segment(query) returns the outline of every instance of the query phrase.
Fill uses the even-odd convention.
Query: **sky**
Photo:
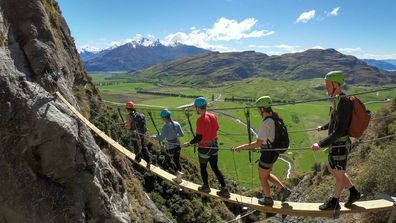
[[[357,56],[359,58],[396,59],[396,1],[391,0],[280,0],[134,0],[58,0],[62,13],[68,24],[78,49],[93,48],[102,49],[143,37],[155,40],[159,40],[164,44],[171,44],[177,42],[222,52],[253,50],[271,55],[277,55],[285,53],[298,52],[313,48],[333,48],[345,54]]]

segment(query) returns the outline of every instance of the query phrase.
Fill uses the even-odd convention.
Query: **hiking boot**
[[[176,177],[176,178],[171,179],[178,184],[182,183],[182,178],[184,174],[182,172],[178,171],[177,170]]]
[[[228,198],[230,197],[230,194],[227,188],[226,187],[222,187],[221,190],[216,193],[217,195],[221,197]]]
[[[280,192],[280,198],[283,203],[290,195],[291,193],[291,190],[285,187],[283,187]]]
[[[329,198],[325,203],[319,206],[319,209],[322,210],[339,210],[340,208],[339,202],[338,199],[334,198]]]
[[[140,164],[141,158],[140,154],[136,154],[138,155],[135,155],[135,160],[138,164],[139,162]]]
[[[344,205],[346,207],[351,207],[353,203],[357,201],[363,197],[363,196],[364,195],[359,192],[355,193],[350,193],[350,194],[347,201]]]
[[[199,187],[198,186],[198,191],[206,193],[210,193],[211,190],[209,186],[204,184],[205,185],[203,185]]]
[[[274,202],[273,201],[272,197],[263,197],[265,198],[260,198],[258,199],[258,203],[262,205],[272,206]]]

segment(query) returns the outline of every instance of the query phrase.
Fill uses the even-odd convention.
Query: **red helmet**
[[[128,109],[133,109],[134,107],[134,103],[132,101],[128,101],[127,103],[126,101],[125,108]]]

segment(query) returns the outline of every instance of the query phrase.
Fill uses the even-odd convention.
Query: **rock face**
[[[112,165],[111,159],[101,151],[88,128],[80,123],[63,104],[50,94],[57,89],[88,118],[99,111],[99,98],[95,89],[84,70],[68,28],[55,0],[0,0],[0,155],[0,222],[130,222],[141,217],[132,214],[138,208],[162,221],[161,214],[149,200],[142,201],[139,207],[132,207],[129,200],[134,195],[130,195],[120,174]],[[50,74],[55,74],[58,78],[51,78]]]

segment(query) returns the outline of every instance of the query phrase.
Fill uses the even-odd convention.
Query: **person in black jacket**
[[[331,109],[330,120],[326,125],[318,127],[317,131],[324,130],[328,130],[328,136],[319,142],[312,145],[311,148],[314,151],[318,151],[320,148],[329,147],[328,163],[327,167],[329,171],[334,177],[336,181],[336,184],[333,197],[329,199],[323,204],[318,207],[322,210],[340,209],[339,198],[343,189],[348,188],[350,192],[350,196],[345,204],[346,207],[350,207],[352,203],[360,199],[362,195],[353,185],[351,180],[346,171],[347,158],[351,142],[348,136],[348,130],[351,120],[353,107],[351,102],[340,89],[344,82],[344,74],[340,71],[332,71],[325,75],[326,89],[328,94],[333,100],[333,105]]]
[[[141,160],[142,156],[147,163],[146,167],[150,169],[151,160],[145,140],[145,135],[147,130],[145,118],[144,114],[136,111],[133,101],[129,101],[124,105],[128,112],[128,114],[126,118],[125,127],[131,131],[131,140],[134,152],[136,153],[135,160],[139,163]]]

